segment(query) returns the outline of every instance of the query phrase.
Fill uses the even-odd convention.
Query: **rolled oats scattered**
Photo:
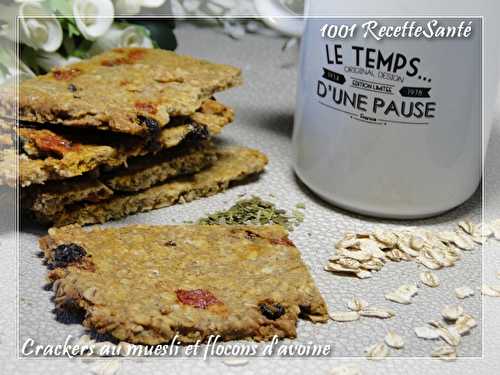
[[[422,249],[425,243],[423,239],[420,237],[416,236],[412,236],[410,242],[410,247],[415,250],[418,251]]]
[[[454,241],[455,245],[464,250],[473,250],[475,246],[473,241],[472,241],[471,237],[463,233],[457,231],[457,235]]]
[[[455,327],[457,331],[460,335],[464,335],[468,333],[471,329],[477,326],[477,322],[471,315],[467,314],[463,314],[463,315],[459,317],[455,323]]]
[[[445,307],[441,310],[441,314],[445,320],[454,321],[455,321],[464,313],[464,309],[459,305],[449,305]]]
[[[353,297],[352,299],[347,302],[347,306],[349,310],[359,312],[362,310],[366,309],[368,306],[368,302],[362,299],[357,297]]]
[[[357,320],[360,318],[360,314],[356,311],[335,311],[330,313],[330,318],[335,321],[340,322],[348,322]]]
[[[396,262],[413,260],[432,270],[436,270],[446,267],[454,266],[456,262],[460,260],[463,250],[467,251],[475,249],[478,245],[483,243],[493,234],[500,240],[500,218],[489,225],[478,225],[466,220],[460,222],[454,230],[442,231],[434,231],[422,228],[413,228],[408,227],[400,230],[377,229],[372,232],[346,233],[343,238],[336,243],[337,254],[331,258],[325,270],[333,272],[350,273],[360,278],[368,278],[372,276],[371,271],[380,271],[388,260]]]
[[[427,271],[425,271],[420,273],[420,279],[423,284],[432,288],[438,287],[440,285],[440,281],[436,274],[432,274],[434,273]]]
[[[483,285],[481,291],[482,294],[486,296],[493,297],[500,297],[500,287],[495,287],[488,285]]]
[[[348,257],[340,259],[337,264],[341,265],[342,267],[351,269],[358,270],[360,267],[360,262],[346,255]]]
[[[453,326],[448,326],[450,327],[442,328],[437,328],[437,332],[438,332],[440,338],[448,344],[452,346],[458,346],[461,340],[461,336],[457,329]]]
[[[385,342],[387,346],[397,349],[400,349],[404,347],[404,339],[398,334],[394,331],[389,331],[386,335],[384,339]]]
[[[417,294],[418,290],[415,284],[404,284],[394,291],[386,294],[385,298],[390,301],[402,304],[411,304],[413,296]]]
[[[361,239],[360,238],[359,243],[360,250],[371,255],[372,257],[379,258],[384,258],[385,254],[384,253],[379,247],[376,242],[371,239]]]
[[[457,356],[456,349],[456,348],[447,345],[443,345],[436,348],[432,351],[431,356],[434,357],[444,360],[455,360]]]
[[[365,349],[366,354],[366,358],[374,360],[379,360],[384,358],[388,356],[389,352],[389,350],[387,346],[383,343],[379,343],[377,344],[371,345],[371,346]]]
[[[375,258],[372,258],[371,260],[361,263],[361,268],[365,269],[366,270],[373,270],[378,271],[382,269],[384,265],[384,262],[379,259]]]
[[[351,273],[355,274],[359,271],[358,270],[350,268],[345,267],[339,264],[331,262],[329,262],[325,268],[325,270],[333,272],[344,273]]]
[[[455,294],[457,298],[462,299],[464,299],[473,296],[475,292],[474,291],[473,289],[467,286],[463,286],[455,289]]]
[[[387,319],[391,318],[395,316],[395,312],[389,309],[373,307],[367,307],[359,312],[360,315],[366,317],[371,317],[383,319]]]
[[[467,234],[472,235],[477,231],[476,225],[469,221],[467,220],[463,220],[465,221],[460,221],[458,224],[459,227],[464,230]]]
[[[371,278],[372,276],[371,272],[365,270],[361,270],[356,273],[356,276],[361,279]]]
[[[435,328],[433,328],[426,326],[421,326],[419,327],[415,327],[414,330],[415,333],[418,338],[433,340],[439,338],[439,334]]]

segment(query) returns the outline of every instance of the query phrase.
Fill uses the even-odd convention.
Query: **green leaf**
[[[81,35],[79,30],[76,26],[76,25],[71,22],[68,22],[67,24],[68,34],[69,32],[69,37],[78,36],[80,36]]]

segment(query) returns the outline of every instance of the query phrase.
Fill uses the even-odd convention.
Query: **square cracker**
[[[182,343],[191,343],[197,340],[205,341],[209,335],[220,335],[223,340],[252,339],[259,341],[270,339],[275,336],[295,338],[298,317],[324,323],[328,318],[327,307],[297,249],[287,236],[286,230],[280,226],[215,226],[193,225],[163,226],[132,225],[124,227],[86,231],[77,226],[49,230],[49,235],[41,239],[40,245],[52,270],[48,276],[55,282],[55,302],[58,307],[77,306],[86,312],[84,325],[101,333],[109,333],[120,340],[151,345],[167,342],[177,334]]]
[[[54,70],[47,74],[21,82],[19,93],[19,120],[41,123],[54,123],[76,127],[92,127],[123,133],[148,136],[150,125],[161,128],[167,124],[172,116],[187,116],[192,114],[201,106],[202,102],[214,93],[241,84],[241,71],[237,68],[227,65],[217,64],[187,56],[182,56],[173,52],[157,49],[121,48],[109,51],[89,59]]]

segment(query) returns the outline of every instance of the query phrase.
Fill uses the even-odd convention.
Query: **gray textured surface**
[[[324,272],[322,268],[332,251],[333,244],[345,231],[371,228],[375,226],[421,225],[444,228],[465,217],[479,222],[481,213],[481,196],[480,192],[458,209],[437,218],[415,222],[378,221],[350,214],[327,205],[312,196],[295,178],[290,166],[290,140],[294,103],[295,68],[288,66],[293,56],[281,53],[281,40],[249,36],[238,42],[206,29],[196,30],[191,27],[181,27],[176,31],[180,44],[179,51],[243,67],[246,82],[244,86],[218,96],[222,101],[235,108],[237,119],[223,135],[224,141],[259,148],[270,156],[270,166],[260,180],[233,189],[224,194],[183,205],[134,216],[113,225],[136,223],[163,224],[198,218],[201,214],[230,206],[240,193],[254,194],[274,200],[281,208],[290,209],[298,202],[306,202],[306,220],[292,235],[331,309],[345,309],[343,301],[353,295],[358,295],[377,305],[390,307],[396,311],[396,317],[390,320],[365,319],[350,323],[319,325],[303,322],[299,323],[298,342],[332,343],[334,347],[333,357],[362,356],[365,347],[382,339],[388,329],[393,328],[406,337],[406,349],[391,352],[393,356],[415,357],[428,356],[436,343],[415,339],[412,328],[431,319],[437,319],[443,305],[457,301],[453,295],[453,288],[467,284],[477,289],[481,283],[481,251],[469,252],[455,268],[437,271],[443,285],[437,289],[421,288],[412,306],[400,306],[384,300],[383,293],[404,283],[418,281],[419,267],[414,263],[389,264],[372,279],[360,280],[337,276]],[[357,363],[368,374],[393,374],[423,372],[445,374],[457,371],[462,374],[490,373],[500,367],[500,359],[495,345],[500,337],[500,319],[497,314],[500,303],[498,299],[484,298],[484,331],[479,327],[464,339],[459,349],[459,356],[481,356],[481,342],[484,337],[484,359],[463,359],[453,363],[420,359],[387,360],[376,363],[360,359],[290,359],[286,360],[250,358],[248,365],[236,368],[227,367],[218,359],[212,358],[207,363],[197,359],[125,361],[119,374],[132,374],[139,370],[145,373],[197,373],[203,371],[210,373],[327,373],[329,369],[342,363]],[[20,236],[19,313],[19,337],[21,343],[29,336],[40,344],[61,343],[68,334],[78,335],[84,332],[78,323],[66,324],[56,321],[52,311],[51,292],[44,290],[46,270],[38,256],[37,237],[42,232],[25,227]],[[16,313],[14,281],[16,267],[12,233],[5,233],[0,238],[1,246],[8,254],[3,263],[4,272],[0,272],[1,295],[5,311],[0,317],[0,373],[34,374],[51,371],[62,373],[89,373],[89,367],[80,361],[13,359],[16,349],[14,319]],[[485,190],[487,220],[500,215],[500,172],[497,167],[500,156],[500,128],[498,121],[493,130],[487,162]],[[484,278],[491,283],[500,283],[494,274],[500,269],[499,244],[492,241],[484,250]],[[477,317],[481,317],[481,297],[478,292],[474,297],[463,301],[464,308]]]

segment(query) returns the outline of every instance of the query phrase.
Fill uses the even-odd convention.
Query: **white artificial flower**
[[[40,67],[46,71],[49,71],[54,68],[63,66],[81,61],[81,59],[76,57],[71,56],[67,58],[64,57],[60,54],[56,52],[51,53],[39,52],[36,58],[36,62]]]
[[[115,11],[117,15],[135,15],[139,13],[142,5],[143,4],[143,0],[116,0],[114,4],[115,4]]]
[[[73,0],[72,7],[73,16],[75,19],[76,24],[79,30],[87,40],[94,40],[103,35],[104,35],[111,25],[113,21],[114,13],[114,8],[111,0]]]
[[[12,6],[0,5],[0,17],[4,22],[3,35],[14,35],[9,30],[15,30],[15,22],[16,16],[19,16],[19,37],[21,42],[37,50],[42,50],[48,52],[52,52],[57,50],[61,46],[63,38],[63,32],[59,22],[52,12],[45,8],[41,3],[33,2],[24,2],[18,5]]]
[[[91,55],[95,55],[110,49],[115,48],[137,47],[152,48],[153,44],[150,38],[145,33],[142,28],[134,25],[127,26],[126,28],[121,28],[113,24],[108,31],[94,42],[89,52]]]

